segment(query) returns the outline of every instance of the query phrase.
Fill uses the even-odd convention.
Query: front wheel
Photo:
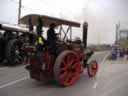
[[[96,74],[98,70],[98,65],[97,61],[94,60],[92,61],[88,64],[88,68],[87,69],[89,77],[93,77],[97,75]]]

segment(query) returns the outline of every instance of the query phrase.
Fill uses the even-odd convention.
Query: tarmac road
[[[128,73],[128,62],[123,62],[123,64],[122,65],[120,60],[120,62],[113,61],[115,62],[109,62],[104,59],[107,55],[108,54],[107,50],[106,52],[100,52],[93,55],[92,59],[95,58],[99,63],[99,71],[96,77],[94,78],[89,78],[86,71],[82,74],[81,74],[79,78],[75,84],[69,87],[62,88],[62,87],[57,86],[54,84],[40,83],[36,81],[29,78],[29,76],[28,72],[24,69],[24,65],[13,67],[0,67],[0,96],[128,96]]]

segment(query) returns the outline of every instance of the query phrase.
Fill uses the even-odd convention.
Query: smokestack
[[[0,24],[0,29],[2,29],[2,24]]]
[[[83,38],[84,48],[88,47],[87,46],[87,34],[88,28],[88,24],[89,23],[85,22],[83,24]]]

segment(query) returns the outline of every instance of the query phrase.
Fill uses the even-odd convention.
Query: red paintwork
[[[58,56],[63,52],[67,50],[69,50],[75,53],[76,54],[76,58],[75,56],[71,54],[67,54],[64,58],[65,59],[61,60],[60,66],[64,66],[62,67],[60,67],[59,70],[60,71],[59,75],[58,75],[60,79],[59,81],[61,81],[64,86],[68,86],[74,83],[78,77],[79,73],[82,73],[84,68],[82,64],[80,64],[80,61],[82,61],[84,55],[84,51],[82,47],[77,45],[78,46],[72,45],[68,45],[68,47],[65,45],[58,45],[62,47],[56,47],[59,48],[55,51],[57,51],[57,56]],[[50,54],[48,49],[46,48],[40,53],[37,52],[30,60],[30,67],[31,67],[29,71],[30,71],[30,77],[37,80],[45,80],[43,79],[50,80],[54,80],[54,74],[53,69],[55,61],[57,57],[54,56],[56,55],[52,55]],[[89,71],[89,73],[90,77],[94,77],[96,74],[98,68],[97,64],[95,67],[95,64],[91,64]],[[44,64],[45,66],[45,71],[43,68]],[[74,63],[71,65],[72,60]],[[73,70],[75,71],[70,71]],[[93,63],[95,63],[94,61]]]
[[[61,72],[59,74],[60,78],[59,76],[60,80],[64,86],[68,86],[74,83],[78,77],[80,70],[80,62],[79,57],[75,56],[76,55],[69,53],[71,54],[67,54],[62,61],[60,65],[59,71]]]
[[[94,77],[96,74],[98,69],[98,65],[96,61],[91,61],[93,62],[90,62],[88,71],[90,72],[88,73],[90,77]]]
[[[52,68],[53,64],[52,59],[53,59],[49,54],[48,50],[44,50],[43,49],[42,54],[41,56],[43,57],[37,56],[33,56],[35,57],[31,58],[30,63],[33,69],[34,70],[29,70],[33,72],[29,74],[32,76],[31,77],[38,80],[43,80],[41,79],[45,78],[49,79],[53,77]],[[45,66],[45,70],[43,70],[43,68],[41,67]],[[40,59],[41,57],[42,59],[41,60],[43,61],[40,61]],[[35,75],[36,73],[37,77]],[[33,75],[34,73],[34,77]]]

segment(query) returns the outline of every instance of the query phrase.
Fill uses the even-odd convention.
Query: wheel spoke
[[[63,60],[62,63],[63,65],[67,65],[68,63],[67,62]]]
[[[59,70],[63,71],[67,70],[67,68],[69,67],[65,66]]]
[[[65,82],[71,84],[69,83],[75,82],[73,81],[77,78],[78,72],[72,72],[66,77]]]
[[[71,59],[70,60],[70,56],[66,56],[65,58],[65,62],[68,64],[69,64]]]
[[[72,77],[72,73],[71,73],[67,75],[64,81],[66,82],[70,82],[69,81]]]
[[[16,62],[20,62],[20,61],[17,57],[15,60]]]
[[[66,70],[63,74],[60,74],[60,79],[64,79],[64,78],[67,74]]]
[[[17,58],[21,60],[24,59],[19,55],[17,55]]]
[[[66,70],[68,68],[68,64],[63,60],[61,65],[63,66],[60,66],[61,71],[62,70]]]
[[[72,68],[76,68],[78,65],[78,63],[74,63],[72,66]]]

